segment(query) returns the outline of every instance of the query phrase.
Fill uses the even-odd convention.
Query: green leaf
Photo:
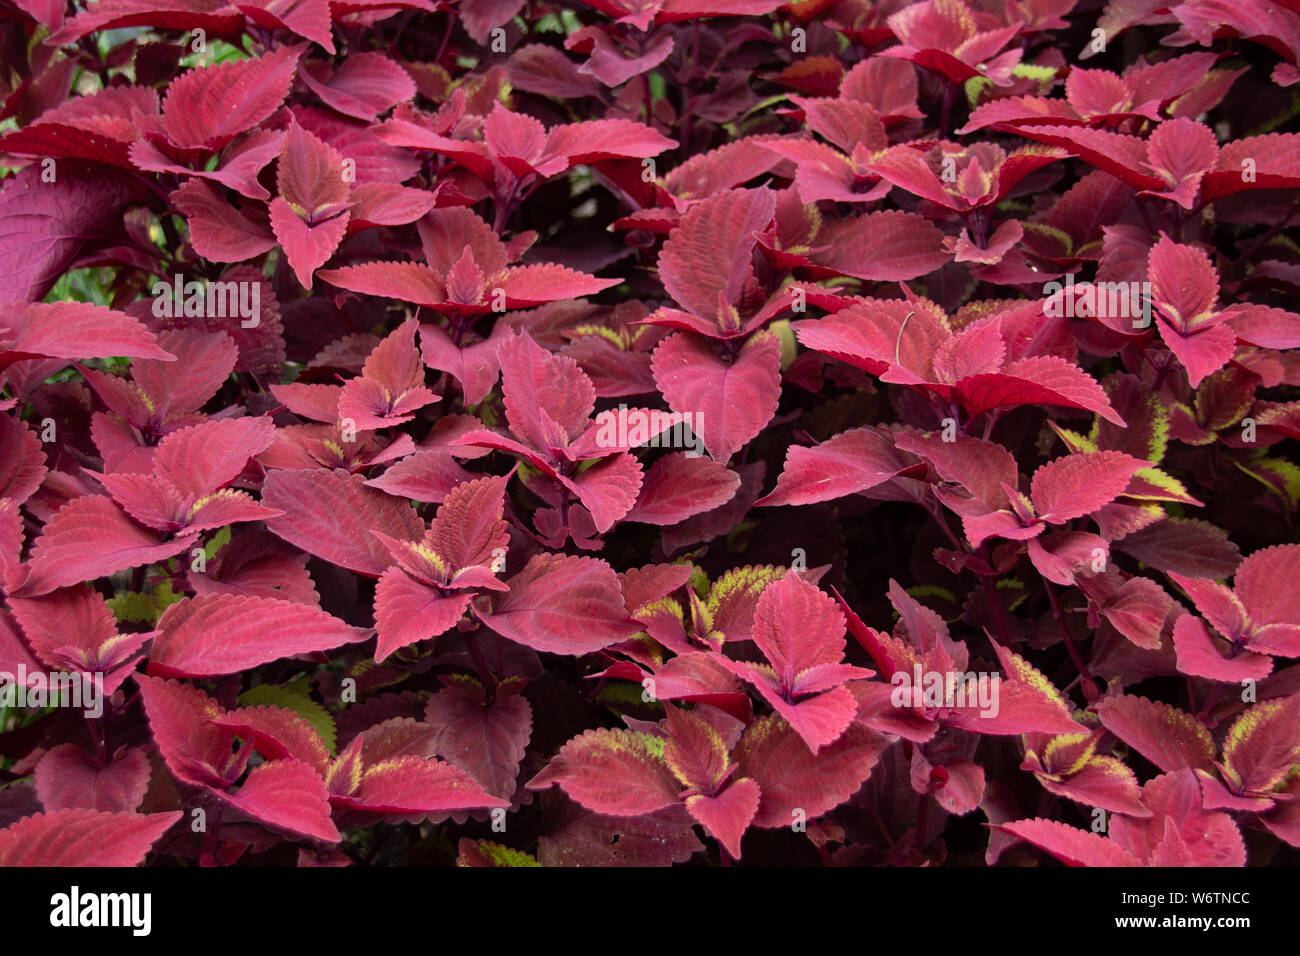
[[[231,526],[227,525],[219,529],[205,544],[203,548],[206,560],[212,560],[217,554],[231,539],[231,535],[232,531]]]
[[[119,623],[143,623],[151,626],[155,624],[166,609],[180,600],[184,596],[175,593],[168,578],[152,592],[129,592],[107,599],[107,604]]]
[[[474,842],[474,850],[491,861],[495,867],[541,867],[540,863],[528,853],[510,848],[487,840],[479,840]],[[463,863],[458,859],[458,866],[466,866],[470,864]]]
[[[1237,463],[1237,467],[1243,472],[1260,482],[1270,491],[1279,496],[1287,505],[1290,510],[1295,510],[1300,502],[1300,467],[1286,460],[1261,456],[1247,463]]]

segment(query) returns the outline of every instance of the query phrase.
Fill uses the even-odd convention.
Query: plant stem
[[[1250,261],[1254,255],[1284,229],[1298,209],[1300,211],[1300,198],[1296,198],[1290,205],[1276,223],[1272,226],[1251,245],[1248,249],[1231,261],[1230,267],[1234,275],[1240,265]]]
[[[939,128],[939,134],[941,138],[946,137],[949,125],[951,111],[954,103],[956,91],[955,85],[949,80],[945,79],[945,91],[942,105],[942,109]]]
[[[1090,673],[1069,632],[1063,608],[1055,589],[1050,581],[1043,579],[1043,583],[1068,652],[1078,671],[1081,679],[1081,684],[1085,697],[1090,703],[1098,697],[1100,693],[1097,683]]]

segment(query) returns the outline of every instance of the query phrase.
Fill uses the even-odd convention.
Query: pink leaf
[[[512,431],[537,451],[549,449],[554,441],[566,441],[577,437],[586,428],[594,407],[595,393],[590,381],[572,358],[547,352],[526,333],[502,341],[498,349],[502,378],[502,390],[508,420]]]
[[[90,495],[74,499],[62,507],[48,522],[41,537],[36,540],[30,559],[30,576],[20,591],[26,596],[39,596],[58,588],[89,581],[122,570],[163,560],[188,550],[197,539],[197,533],[185,535],[170,541],[164,541],[155,533],[136,524],[108,496]]]
[[[213,722],[223,714],[221,707],[198,688],[179,682],[149,677],[138,673],[133,677],[139,687],[150,731],[168,770],[180,782],[202,787],[222,787],[240,772],[242,764],[231,752],[232,736]]]
[[[183,815],[180,810],[149,815],[82,809],[66,809],[28,816],[0,832],[0,867],[123,867],[140,865],[151,848]]]
[[[1039,404],[1059,405],[1090,411],[1123,428],[1125,422],[1111,407],[1105,393],[1094,379],[1076,365],[1058,357],[1045,355],[1021,359],[1008,364],[996,373],[975,376],[959,383],[958,390],[963,403],[973,415],[990,409],[1012,405]]]
[[[842,433],[813,447],[791,445],[786,452],[785,467],[772,492],[755,502],[759,506],[812,504],[866,491],[889,480],[912,466],[911,459],[899,453],[892,435],[872,428],[856,428]]]
[[[942,249],[943,234],[931,223],[916,214],[891,210],[871,213],[856,218],[841,220],[824,228],[817,238],[818,244],[829,246],[829,250],[811,257],[816,264],[839,274],[871,281],[901,281],[924,276],[947,263],[951,256]]]
[[[1136,750],[1163,771],[1172,771],[1187,767],[1206,770],[1211,767],[1215,751],[1215,744],[1207,728],[1195,717],[1166,704],[1137,696],[1107,696],[1097,704],[1097,713],[1107,730]]]
[[[470,604],[473,593],[444,595],[434,588],[415,580],[398,567],[389,567],[380,577],[375,591],[375,619],[379,636],[374,659],[380,663],[398,649],[438,636],[453,627]]]
[[[1226,641],[1212,636],[1201,619],[1191,614],[1183,614],[1175,624],[1173,642],[1177,655],[1178,670],[1186,675],[1230,683],[1238,683],[1245,680],[1258,680],[1268,675],[1273,668],[1270,657],[1243,650],[1235,651]]]
[[[775,193],[766,189],[749,190],[737,189],[716,195],[691,208],[663,248],[659,260],[660,278],[669,294],[680,304],[700,318],[715,319],[721,302],[733,304],[738,303],[744,279],[749,272],[756,234],[766,228],[775,210]]]
[[[594,812],[618,816],[637,816],[677,804],[679,788],[666,763],[652,749],[646,735],[627,730],[601,729],[588,731],[566,743],[542,771],[527,783],[528,790],[541,790],[557,784],[574,800]]]
[[[629,512],[635,503],[642,483],[642,469],[634,455],[621,453],[604,458],[572,477],[561,475],[559,481],[577,496],[590,513],[597,532],[602,534]]]
[[[733,498],[740,485],[740,477],[720,463],[681,452],[673,452],[657,460],[645,473],[636,503],[624,520],[657,525],[670,525],[720,506]]]
[[[509,804],[485,792],[468,773],[451,764],[418,756],[408,755],[395,757],[371,764],[363,773],[359,790],[355,795],[333,798],[335,803],[354,809],[408,816],[424,816],[428,814],[469,809],[505,807]]]
[[[758,811],[761,797],[759,785],[751,778],[740,778],[733,782],[717,796],[699,794],[688,797],[685,802],[690,815],[722,844],[733,858],[739,859],[741,855],[741,838]]]
[[[208,184],[197,178],[191,178],[170,195],[172,202],[186,217],[189,228],[189,239],[200,256],[214,262],[240,262],[262,254],[275,247],[276,239],[263,224],[254,222],[229,204]]]
[[[352,627],[319,609],[302,604],[266,598],[215,594],[185,599],[169,607],[159,620],[160,635],[155,639],[150,655],[150,672],[167,676],[213,676],[234,673],[289,656],[328,649],[368,639],[370,631]]]
[[[509,800],[514,794],[518,774],[532,730],[532,708],[522,696],[499,694],[491,704],[485,703],[480,692],[464,687],[448,687],[441,690],[430,699],[425,712],[425,720],[438,731],[435,745],[439,755],[472,775],[487,792]]]
[[[162,109],[162,125],[169,139],[178,147],[203,148],[210,151],[219,150],[238,134],[252,128],[268,118],[283,101],[289,90],[303,46],[281,48],[259,59],[238,60],[190,70],[170,84]]]
[[[1142,788],[1142,801],[1153,813],[1152,818],[1140,819],[1119,815],[1111,819],[1110,831],[1112,840],[1131,854],[1147,859],[1150,865],[1157,865],[1157,850],[1166,839],[1167,821],[1172,821],[1187,852],[1186,856],[1197,866],[1242,867],[1246,862],[1246,849],[1239,829],[1229,814],[1204,809],[1202,790],[1194,770],[1182,769],[1150,779]]]
[[[310,553],[359,573],[377,577],[392,563],[386,548],[368,532],[375,530],[397,539],[416,540],[423,534],[423,524],[409,503],[366,486],[363,478],[342,471],[305,470],[272,472],[267,478],[263,491],[263,504],[284,512],[282,517],[268,519],[267,526],[274,534]]]
[[[803,819],[815,819],[849,799],[868,777],[879,756],[888,746],[888,739],[855,723],[840,738],[814,755],[789,725],[776,714],[752,722],[734,751],[740,768],[736,775],[755,779],[763,795],[753,825],[763,828],[789,827],[796,818],[794,811],[803,810]]]
[[[16,506],[21,505],[39,488],[47,472],[45,452],[38,436],[16,417],[5,415],[0,417],[0,499],[8,499]]]
[[[77,302],[57,302],[48,304],[38,302],[27,306],[20,323],[17,337],[8,349],[55,358],[103,358],[121,356],[134,358],[172,360],[176,357],[156,345],[154,335],[130,315],[106,307]]]
[[[84,809],[112,812],[133,812],[138,808],[148,787],[150,774],[149,765],[143,748],[131,748],[106,765],[73,743],[55,746],[42,757],[35,770],[35,781],[38,795],[47,811]]]
[[[1133,474],[1148,463],[1119,452],[1106,451],[1070,455],[1050,461],[1035,472],[1031,485],[1031,497],[1040,518],[1055,524],[1063,524],[1075,518],[1091,514],[1123,493]]]
[[[341,838],[330,816],[329,799],[324,780],[310,765],[297,760],[276,760],[264,763],[253,769],[237,792],[215,791],[218,797],[251,818],[270,827],[303,837],[337,843]]]
[[[305,84],[327,104],[342,113],[360,120],[370,122],[395,105],[413,98],[416,91],[415,84],[406,71],[396,63],[379,53],[357,53],[346,58],[327,81],[322,80],[328,69],[313,61],[304,65],[299,74]]]
[[[1106,837],[1057,822],[1039,818],[1022,820],[996,825],[998,829],[1040,847],[1069,866],[1106,867],[1136,867],[1144,865],[1142,861]]]
[[[780,370],[780,348],[774,336],[764,332],[750,338],[731,363],[723,363],[706,341],[685,333],[676,333],[660,344],[653,354],[653,367],[656,381],[673,411],[692,416],[690,420],[714,460],[724,463],[736,451],[757,435],[775,414],[781,391]]]
[[[330,259],[345,233],[350,213],[346,210],[333,218],[311,225],[298,216],[286,200],[278,197],[272,201],[269,208],[271,225],[277,240],[284,252],[300,284],[310,291],[314,273]]]
[[[532,557],[521,571],[508,581],[510,591],[499,599],[491,613],[475,610],[484,624],[506,637],[539,651],[575,655],[590,653],[631,637],[640,627],[626,615],[616,574],[605,562],[592,558],[540,554]]]

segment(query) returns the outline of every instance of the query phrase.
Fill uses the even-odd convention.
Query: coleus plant
[[[659,865],[684,864],[1223,866],[1295,864],[1300,843],[1300,609],[1297,605],[1300,406],[1300,255],[1289,235],[1300,216],[1294,3],[1178,0],[1165,6],[948,0],[565,2],[79,0],[0,3],[0,531],[0,865]]]

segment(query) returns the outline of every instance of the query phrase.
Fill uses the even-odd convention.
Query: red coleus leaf
[[[954,336],[949,319],[937,305],[922,298],[909,301],[866,299],[824,319],[799,321],[793,325],[802,344],[860,367],[884,380],[959,399],[972,415],[1000,407],[1038,403],[1062,405],[1092,411],[1117,424],[1123,425],[1096,381],[1072,363],[1052,355],[1033,355],[1006,361],[1007,342],[998,316]]]
[[[242,16],[233,8],[206,0],[162,0],[146,4],[136,0],[108,0],[104,5],[89,8],[68,19],[50,38],[51,42],[61,44],[72,43],[93,32],[132,26],[147,25],[176,30],[204,29],[214,35],[236,36],[242,27]]]
[[[681,452],[673,452],[659,459],[646,471],[636,503],[626,515],[625,520],[658,525],[670,525],[720,506],[733,498],[741,483],[739,475],[717,462]]]
[[[553,653],[579,655],[592,652],[629,638],[641,628],[627,617],[617,577],[607,563],[596,559],[543,554],[533,556],[521,571],[506,582],[510,591],[495,602],[490,611],[474,607],[476,614],[485,625],[503,636],[537,650]]]
[[[267,759],[294,759],[308,764],[322,775],[327,772],[330,761],[329,751],[317,731],[306,719],[295,712],[279,706],[253,706],[230,711],[214,719],[213,723],[220,728],[232,731],[236,736],[250,741],[258,752]]]
[[[1118,815],[1111,820],[1111,839],[1130,853],[1146,860],[1148,865],[1168,865],[1171,859],[1183,859],[1179,865],[1240,867],[1246,864],[1246,851],[1239,828],[1228,813],[1203,808],[1201,788],[1194,772],[1188,768],[1154,777],[1143,786],[1142,801],[1154,814],[1148,819],[1139,819]]]
[[[481,689],[453,686],[442,689],[430,699],[425,712],[426,722],[439,730],[435,745],[439,755],[469,773],[487,792],[509,800],[514,794],[519,770],[533,727],[532,708],[523,696],[500,693],[488,704]]]
[[[200,149],[206,152],[218,151],[240,133],[253,128],[272,114],[288,93],[303,46],[283,47],[259,59],[238,60],[194,69],[178,78],[170,87],[162,105],[161,130],[172,145],[184,149]]]
[[[1237,567],[1235,579],[1235,593],[1246,609],[1250,623],[1252,647],[1263,652],[1292,657],[1300,646],[1300,600],[1287,588],[1278,588],[1277,581],[1291,581],[1300,570],[1300,545],[1279,545],[1254,552]]]
[[[371,121],[397,104],[411,99],[416,93],[415,83],[403,68],[388,58],[378,53],[359,53],[350,56],[326,79],[329,72],[323,63],[309,62],[304,64],[299,74],[303,81],[328,105],[342,113],[363,121]]]
[[[1235,683],[1245,680],[1260,680],[1272,671],[1272,660],[1267,656],[1247,651],[1211,634],[1201,619],[1191,614],[1185,614],[1176,621],[1173,637],[1179,671],[1188,675],[1223,682]]]
[[[927,0],[893,14],[888,20],[889,29],[901,40],[901,45],[884,50],[884,55],[898,57],[941,73],[954,83],[961,83],[975,76],[987,76],[1000,86],[1010,83],[1010,71],[1020,60],[1020,50],[997,55],[1020,31],[1019,23],[993,30],[980,30],[973,11],[961,0]]]
[[[746,280],[753,281],[752,256],[757,234],[766,228],[775,211],[776,194],[767,189],[749,190],[736,189],[721,194],[692,207],[664,246],[659,259],[660,278],[670,295],[694,315],[716,323],[722,332],[732,331],[740,326],[723,311],[738,306],[746,289]]]
[[[879,429],[861,428],[844,432],[813,447],[792,446],[787,450],[785,466],[773,491],[757,501],[755,505],[800,505],[832,500],[850,494],[865,492],[914,467],[912,457],[898,451],[893,436]]]
[[[295,122],[290,125],[280,150],[277,172],[277,185],[280,196],[296,216],[311,225],[333,218],[346,210],[349,204],[350,186],[344,175],[343,155]]]
[[[113,812],[90,809],[63,809],[29,816],[0,831],[0,866],[8,867],[135,866],[141,864],[152,847],[184,815],[179,810],[146,815],[127,812]]]
[[[1136,696],[1107,696],[1097,704],[1097,713],[1106,729],[1140,753],[1163,771],[1173,771],[1186,767],[1208,770],[1215,753],[1214,741],[1207,728],[1195,717],[1164,703]]]
[[[352,204],[350,183],[345,179],[344,158],[340,153],[294,122],[290,127],[282,144],[277,172],[278,197],[271,202],[269,208],[271,226],[300,283],[307,288],[311,287],[313,273],[331,257],[345,234]]]
[[[1144,865],[1142,861],[1107,837],[1050,820],[1038,818],[996,824],[995,828],[1040,847],[1069,866],[1114,867],[1135,867]]]
[[[47,473],[46,458],[40,438],[18,419],[6,415],[0,418],[0,498],[9,499],[16,507],[26,501],[40,486]]]
[[[721,657],[718,662],[755,687],[766,701],[794,728],[814,754],[838,739],[854,718],[857,708],[855,699],[842,685],[848,680],[871,677],[876,672],[843,663],[845,621],[835,601],[795,574],[788,574],[764,588],[754,611],[753,640],[770,665],[766,668]]]
[[[20,592],[26,596],[39,596],[54,590],[174,556],[191,548],[197,540],[197,532],[188,532],[173,540],[165,540],[158,534],[134,522],[119,506],[106,496],[88,495],[68,501],[48,522],[33,547],[29,564],[30,574]]]
[[[1017,127],[1018,134],[1045,144],[1063,148],[1090,164],[1120,179],[1145,195],[1169,199],[1188,209],[1194,208],[1202,179],[1215,168],[1219,153],[1216,138],[1209,128],[1186,117],[1161,122],[1146,141],[1134,136],[1078,126],[1056,125],[1021,125]]]
[[[663,341],[654,352],[653,365],[655,379],[673,411],[688,417],[714,461],[726,462],[732,454],[757,435],[775,413],[780,394],[780,347],[774,336],[762,332],[749,339],[729,362],[718,356],[708,342],[685,333],[676,333]]]
[[[350,419],[353,429],[377,429],[401,424],[412,419],[415,411],[436,400],[438,396],[424,385],[424,364],[414,342],[418,325],[415,320],[408,320],[376,346],[366,361],[361,376],[345,383],[338,399],[338,414],[341,421]]]
[[[213,722],[222,715],[221,707],[199,689],[182,683],[137,674],[133,677],[140,688],[150,731],[168,770],[180,782],[202,787],[221,787],[240,776],[248,757],[231,753],[233,735]]]
[[[234,5],[254,23],[268,29],[286,29],[303,38],[317,43],[329,53],[334,53],[335,49],[331,34],[331,21],[332,5],[326,0],[237,0]]]
[[[191,243],[200,255],[213,262],[241,262],[262,254],[275,247],[277,240],[265,224],[251,220],[242,211],[230,206],[210,185],[197,178],[187,181],[171,195],[171,201],[185,216],[189,225]]]
[[[44,357],[57,359],[104,358],[119,356],[148,359],[174,360],[175,356],[159,347],[152,333],[130,315],[105,307],[76,302],[13,304],[0,306],[0,369],[24,358]]]
[[[663,756],[673,774],[684,787],[710,795],[714,794],[726,780],[731,763],[727,744],[715,727],[698,714],[666,705],[667,742],[664,747]]]
[[[603,729],[588,731],[565,744],[542,771],[528,782],[527,789],[542,790],[557,784],[573,799],[591,811],[617,816],[637,816],[678,804],[679,787],[663,755],[665,742],[660,738],[630,730]]]
[[[475,314],[534,306],[548,302],[594,294],[619,283],[619,279],[600,279],[559,265],[541,264],[507,268],[508,250],[482,220],[465,208],[433,209],[419,224],[427,264],[407,262],[375,262],[323,271],[320,276],[332,285],[358,293],[388,297],[455,314]]]
[[[511,21],[523,6],[522,0],[488,0],[488,2],[476,5],[472,8],[468,7],[460,11],[460,19],[466,30],[475,41],[481,45],[487,45],[489,31]]]
[[[142,524],[159,531],[177,534],[218,527],[226,524],[279,516],[275,511],[260,506],[245,493],[222,488],[239,477],[249,459],[261,453],[271,442],[274,429],[269,418],[215,419],[170,433],[157,447],[153,459],[153,474],[117,473],[95,476],[125,511]]]
[[[375,655],[376,661],[382,661],[399,648],[435,637],[452,628],[468,608],[473,597],[472,593],[458,593],[444,594],[437,589],[414,579],[394,565],[380,576],[375,593],[375,620],[379,638]]]
[[[47,752],[37,765],[34,776],[38,795],[47,812],[83,809],[119,813],[130,813],[138,809],[149,785],[150,776],[149,763],[142,748],[130,748],[106,764],[74,744],[59,744]]]
[[[1095,743],[1101,732],[1090,735],[1077,734],[1052,738],[1046,742],[1041,755],[1029,753],[1022,769],[1032,770],[1042,787],[1050,793],[1067,798],[1088,807],[1100,808],[1110,812],[1145,818],[1153,815],[1140,801],[1140,789],[1135,774],[1121,761],[1116,758],[1095,753]]]
[[[370,763],[361,772],[359,785],[353,793],[335,795],[330,799],[337,805],[355,810],[417,818],[430,814],[508,806],[508,802],[496,798],[485,792],[468,773],[451,764],[414,755],[404,755]]]
[[[851,725],[838,740],[813,755],[804,741],[778,714],[756,719],[749,727],[735,749],[738,777],[754,779],[761,791],[761,802],[752,824],[763,829],[786,827],[797,821],[815,819],[851,797],[868,777],[879,756],[888,745],[887,739],[858,725]]]
[[[1212,580],[1187,577],[1171,572],[1171,577],[1191,598],[1200,612],[1217,632],[1233,644],[1235,653],[1246,649],[1249,659],[1259,654],[1274,654],[1287,657],[1300,656],[1300,602],[1276,587],[1275,581],[1288,579],[1300,569],[1300,545],[1282,545],[1257,551],[1238,565],[1235,592]],[[1204,645],[1198,626],[1190,622],[1183,626],[1184,645],[1190,651],[1194,640]]]
[[[1266,701],[1249,709],[1233,724],[1224,740],[1221,770],[1224,779],[1235,794],[1268,794],[1286,779],[1294,764],[1300,761],[1300,693],[1288,697]]]
[[[502,392],[511,431],[532,448],[545,453],[565,446],[586,429],[594,407],[595,393],[590,381],[572,358],[547,352],[526,333],[504,340],[498,348],[502,379]]]
[[[85,583],[60,589],[38,598],[9,597],[9,605],[32,650],[50,667],[65,668],[85,674],[101,675],[103,693],[112,695],[133,668],[140,649],[156,632],[122,635],[104,597]]]
[[[386,469],[383,474],[364,482],[367,486],[381,490],[395,497],[404,497],[423,502],[441,503],[456,486],[472,479],[473,475],[460,466],[450,455],[439,451],[427,451],[410,455]]]
[[[741,838],[757,814],[761,800],[761,790],[757,782],[750,778],[738,778],[717,795],[694,794],[686,798],[685,803],[690,815],[719,841],[734,858],[741,857]]]
[[[330,806],[325,782],[319,773],[307,764],[291,759],[268,761],[254,768],[236,791],[220,790],[214,792],[219,798],[247,816],[270,827],[298,836],[335,843],[341,838],[330,816]]]
[[[268,506],[284,512],[282,516],[268,519],[267,526],[274,534],[310,553],[363,574],[378,577],[391,563],[387,548],[370,533],[373,529],[396,539],[415,540],[424,532],[422,523],[410,504],[365,485],[364,479],[343,470],[272,471],[265,483],[262,500]]]
[[[450,373],[460,385],[465,405],[476,405],[485,398],[496,384],[500,373],[499,348],[509,333],[503,324],[494,325],[490,338],[467,345],[457,344],[447,332],[435,325],[421,324],[420,329],[421,354],[426,365],[433,369]]]
[[[815,266],[836,275],[850,276],[869,281],[896,281],[914,279],[928,274],[948,262],[951,255],[942,248],[943,235],[936,226],[916,214],[887,209],[831,224],[816,235],[818,245],[827,247],[826,251],[814,254],[810,257]]]
[[[274,599],[215,594],[184,599],[168,608],[159,621],[159,633],[150,652],[149,669],[153,675],[199,677],[234,673],[283,657],[334,648],[342,644],[367,640],[370,631],[352,627],[319,609],[296,603]]]
[[[1072,519],[1093,513],[1123,493],[1134,473],[1148,463],[1119,452],[1097,452],[1089,454],[1076,454],[1053,460],[1036,471],[1032,479],[1030,495],[1039,518],[1054,524],[1062,524]]]

